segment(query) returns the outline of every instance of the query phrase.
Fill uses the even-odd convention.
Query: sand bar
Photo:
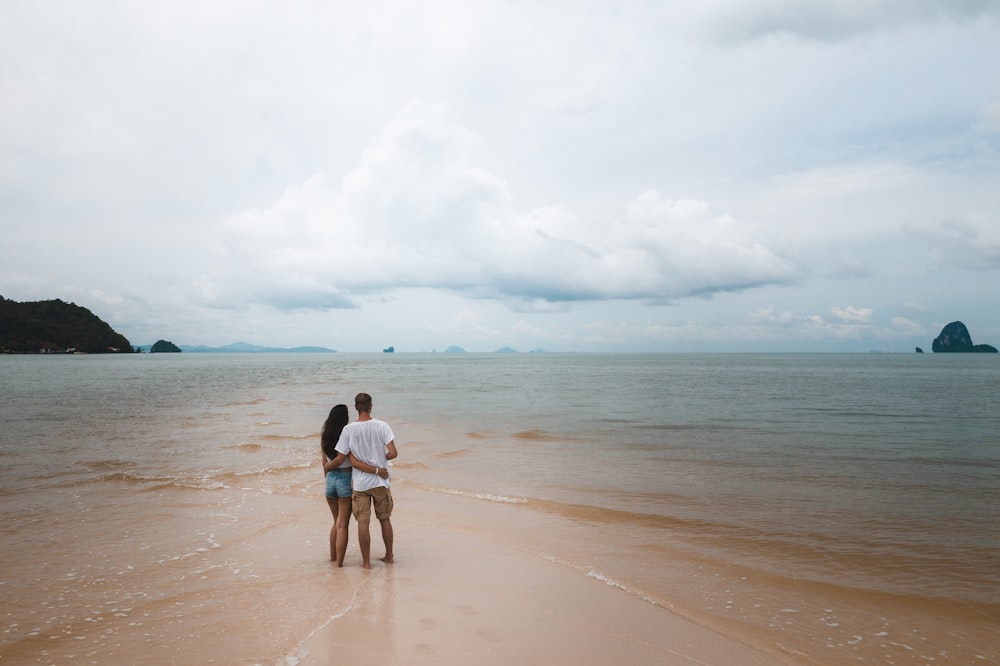
[[[418,518],[427,506],[418,493],[404,487],[396,490],[398,510],[395,519],[397,562],[389,566],[378,562],[358,590],[351,608],[304,640],[292,656],[305,665],[334,663],[346,659],[348,663],[430,664],[463,663],[492,664],[597,664],[620,663],[675,664],[775,664],[779,659],[687,620],[597,578],[587,576],[558,563],[531,556],[513,545],[498,544],[469,531]],[[344,573],[353,581],[357,572],[330,569],[331,585]],[[380,538],[373,533],[373,556],[381,555]],[[347,564],[358,567],[356,556]],[[452,502],[469,501],[451,497]]]

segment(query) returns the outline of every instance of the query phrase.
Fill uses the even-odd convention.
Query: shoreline
[[[492,542],[433,511],[434,498],[402,483],[395,488],[396,508],[393,518],[397,561],[389,566],[376,560],[383,550],[379,534],[373,529],[373,570],[362,572],[353,538],[346,566],[356,573],[330,567],[331,586],[345,573],[357,586],[351,605],[308,634],[286,659],[304,666],[375,659],[383,663],[414,664],[429,663],[582,663],[745,664],[749,666],[782,663],[782,656],[741,642],[616,587],[613,582],[586,575],[508,544]],[[356,572],[366,579],[357,585]]]

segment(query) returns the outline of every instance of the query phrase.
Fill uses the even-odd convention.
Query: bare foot
[[[363,563],[362,566],[363,569],[370,569],[372,568],[370,563]]]
[[[388,563],[393,563],[395,558],[391,555],[387,554],[381,558],[379,558],[381,562]]]

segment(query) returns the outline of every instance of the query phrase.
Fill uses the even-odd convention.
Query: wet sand
[[[403,480],[394,482],[395,565],[373,560],[373,570],[362,570],[354,521],[344,569],[329,562],[328,535],[332,518],[323,498],[321,477],[310,468],[252,479],[252,487],[123,491],[117,483],[91,485],[71,513],[36,507],[42,516],[5,543],[0,598],[5,604],[6,625],[0,634],[0,662],[54,664],[198,663],[279,665],[347,663],[420,664],[605,664],[610,663],[756,665],[788,663],[787,655],[757,649],[740,639],[681,617],[660,599],[655,602],[556,556],[567,547],[553,528],[524,506],[433,491]],[[373,559],[383,555],[380,531],[373,520]]]
[[[596,664],[619,663],[676,664],[781,664],[779,655],[768,654],[685,619],[602,580],[581,573],[518,548],[516,543],[500,544],[460,525],[434,510],[445,505],[470,501],[460,498],[436,498],[404,484],[395,490],[397,509],[394,515],[397,563],[388,565],[376,561],[356,590],[350,608],[337,615],[300,644],[291,657],[304,665],[345,663],[434,664],[463,663],[496,664]],[[337,586],[337,577],[346,575],[356,583],[360,560],[355,550],[346,563],[357,572],[330,568],[330,586]],[[373,558],[382,555],[380,536],[373,534]]]

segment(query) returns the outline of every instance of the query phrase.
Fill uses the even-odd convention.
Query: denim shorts
[[[337,468],[327,473],[326,478],[326,497],[331,499],[344,498],[350,498],[352,495],[352,467]]]

